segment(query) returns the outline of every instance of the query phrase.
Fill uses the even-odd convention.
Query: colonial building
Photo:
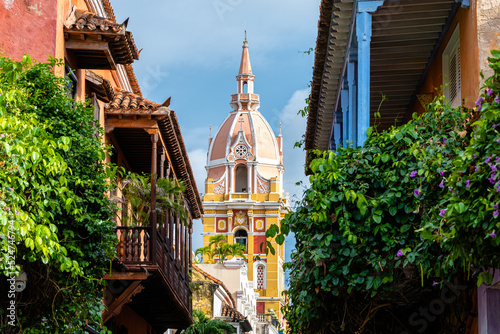
[[[235,259],[221,264],[201,264],[193,265],[192,282],[194,284],[193,293],[193,309],[201,310],[208,317],[214,319],[220,319],[231,324],[235,329],[237,334],[250,332],[254,334],[253,329],[257,327],[258,320],[255,313],[256,307],[256,296],[259,296],[254,292],[252,282],[248,280],[246,265],[242,260]]]
[[[462,105],[469,108],[473,108],[483,82],[480,73],[487,79],[492,73],[487,60],[492,49],[497,49],[500,42],[500,0],[399,0],[322,0],[315,54],[315,60],[305,140],[305,149],[335,150],[341,145],[362,146],[367,137],[367,128],[376,125],[379,131],[408,122],[413,113],[424,113],[424,106],[442,93],[454,107]],[[497,287],[500,283],[500,277],[496,272],[491,287],[481,286],[477,289],[477,316],[469,333],[491,333],[500,331],[500,320],[497,311],[500,298]]]
[[[134,333],[138,334],[163,333],[168,329],[184,329],[192,323],[191,292],[189,288],[189,273],[191,265],[191,250],[192,220],[200,218],[203,210],[175,112],[169,108],[170,98],[162,104],[149,101],[143,97],[131,64],[139,58],[139,51],[127,26],[128,19],[122,23],[117,23],[109,0],[46,0],[37,2],[23,1],[4,1],[0,3],[0,52],[17,60],[27,53],[39,61],[44,61],[50,56],[64,60],[66,66],[56,70],[59,75],[64,75],[73,82],[68,88],[70,94],[79,101],[92,100],[95,112],[95,119],[105,130],[105,142],[112,147],[113,155],[107,159],[128,171],[151,174],[151,193],[155,194],[157,179],[165,177],[183,182],[186,188],[182,196],[188,215],[187,221],[183,221],[176,215],[167,212],[157,213],[155,209],[157,201],[155,195],[147,199],[152,212],[150,219],[142,224],[135,222],[126,225],[123,219],[118,218],[116,231],[118,239],[117,255],[111,270],[104,277],[109,283],[104,300],[107,308],[103,315],[104,324],[114,333]],[[120,195],[119,189],[115,195]]]
[[[284,303],[282,293],[284,289],[284,246],[271,241],[276,253],[265,253],[267,242],[265,232],[273,224],[278,224],[288,211],[288,200],[285,196],[283,188],[283,141],[281,133],[276,137],[265,118],[258,110],[260,106],[259,95],[254,92],[255,77],[251,67],[247,41],[245,38],[239,71],[237,77],[237,93],[232,95],[230,104],[232,109],[217,131],[214,137],[210,139],[207,160],[207,176],[203,201],[205,213],[203,217],[204,235],[204,246],[208,246],[210,237],[217,234],[224,234],[229,243],[238,243],[245,246],[248,265],[248,279],[253,282],[255,291],[259,293],[257,301],[257,313],[263,323],[265,314],[270,312],[281,318],[281,308]]]

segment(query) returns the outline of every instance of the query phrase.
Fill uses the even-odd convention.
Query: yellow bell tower
[[[208,246],[210,237],[217,234],[224,234],[229,243],[239,243],[246,246],[249,280],[253,282],[255,292],[259,294],[256,313],[261,320],[268,319],[270,313],[274,313],[278,321],[282,322],[281,308],[284,304],[283,295],[285,278],[283,269],[284,257],[284,245],[278,245],[271,240],[276,253],[265,255],[266,241],[265,233],[268,227],[279,222],[289,210],[289,204],[283,189],[283,141],[281,133],[276,136],[265,118],[258,110],[260,106],[260,96],[254,93],[254,76],[252,72],[245,31],[241,61],[237,81],[237,93],[232,95],[230,103],[232,110],[218,129],[214,137],[210,138],[206,169],[205,194],[203,199],[204,211],[203,220],[204,246]]]

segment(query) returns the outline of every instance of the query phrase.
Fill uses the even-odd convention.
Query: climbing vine
[[[492,276],[488,268],[498,268],[500,239],[495,236],[500,227],[500,173],[497,169],[500,165],[500,51],[493,51],[490,63],[496,74],[487,79],[474,109],[452,108],[441,96],[427,106],[427,112],[404,125],[379,133],[373,128],[368,129],[368,139],[362,148],[342,147],[335,152],[313,152],[317,158],[310,162],[310,186],[296,210],[288,214],[275,231],[280,240],[291,231],[295,233],[297,244],[290,263],[284,266],[291,270],[289,296],[291,303],[285,309],[290,333],[367,332],[369,327],[378,332],[410,332],[413,310],[439,296],[439,292],[452,285],[460,287],[491,282]],[[444,316],[426,322],[427,330],[443,333],[462,333],[468,312],[454,312],[454,307],[468,308],[466,292],[456,294],[461,301],[443,310]]]
[[[0,58],[0,245],[0,274],[5,275],[0,284],[3,295],[0,304],[0,328],[2,333],[83,333],[83,327],[88,324],[104,333],[101,321],[103,284],[101,279],[115,253],[115,238],[113,216],[114,208],[106,194],[110,190],[106,181],[112,175],[113,169],[104,165],[105,152],[99,137],[103,131],[95,125],[92,108],[85,103],[75,102],[67,92],[67,82],[53,73],[55,67],[62,66],[62,62],[52,59],[45,63],[38,63],[25,56],[21,62],[15,62],[7,58]],[[6,299],[8,287],[6,277],[16,276],[22,269],[27,275],[26,289],[12,298],[16,306],[14,322],[5,311],[10,300]]]

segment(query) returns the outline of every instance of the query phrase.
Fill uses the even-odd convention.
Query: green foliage
[[[235,329],[229,324],[219,319],[208,319],[202,311],[198,310],[193,310],[193,317],[194,323],[183,332],[185,334],[216,334],[235,333]]]
[[[294,231],[298,245],[292,256],[292,262],[285,265],[291,272],[289,296],[292,303],[285,310],[292,333],[320,333],[341,331],[362,332],[380,309],[410,303],[401,290],[405,286],[410,286],[423,296],[429,293],[433,280],[443,285],[450,280],[468,275],[479,283],[491,283],[491,275],[486,269],[498,267],[500,238],[494,233],[500,229],[500,173],[496,170],[500,163],[500,80],[500,52],[495,51],[490,61],[496,75],[486,80],[484,93],[477,102],[478,109],[452,108],[441,97],[429,105],[426,113],[404,125],[381,133],[369,130],[369,137],[363,148],[341,148],[335,152],[313,152],[317,158],[310,163],[310,188],[305,191],[302,202],[295,211],[288,214],[270,236],[282,236]]]
[[[23,333],[78,333],[86,321],[98,329],[101,323],[103,285],[100,281],[114,254],[116,238],[112,216],[114,208],[105,194],[110,190],[106,179],[112,176],[113,170],[102,163],[105,153],[99,138],[103,131],[94,125],[93,110],[87,104],[77,103],[67,95],[65,79],[53,75],[53,68],[63,64],[51,58],[48,63],[35,63],[26,55],[21,62],[14,62],[7,58],[0,58],[0,207],[0,244],[1,250],[0,273],[9,276],[17,273],[21,264],[29,277],[26,290],[16,296],[17,313],[16,327],[6,325],[5,313],[2,317],[2,332],[17,331],[21,328]],[[6,261],[13,259],[17,266],[13,267]],[[1,308],[6,310],[6,303]]]
[[[125,205],[123,210],[126,210],[129,216],[125,215],[125,224],[132,225],[145,226],[149,225],[149,220],[151,213],[151,175],[147,174],[143,175],[135,173],[129,172],[125,178],[121,182],[123,198],[118,198],[118,201]],[[188,210],[184,207],[183,196],[185,189],[182,181],[177,181],[164,178],[158,178],[156,184],[156,210],[158,215],[162,215],[167,211],[179,217],[183,222],[187,223],[189,218]],[[127,205],[130,205],[130,210],[127,210]]]
[[[201,256],[203,259],[206,255],[209,259],[208,263],[216,261],[218,263],[222,263],[229,257],[240,257],[246,259],[244,254],[246,251],[246,247],[237,243],[233,244],[227,243],[226,237],[221,234],[216,234],[218,235],[211,236],[209,240],[209,245],[196,249],[195,254],[197,256]]]

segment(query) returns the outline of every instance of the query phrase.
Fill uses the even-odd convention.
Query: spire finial
[[[238,75],[252,75],[252,71],[251,68],[249,55],[248,51],[247,32],[245,28],[245,40],[244,40],[242,48],[243,48],[242,52],[242,56]]]
[[[212,138],[211,134],[212,128],[212,124],[210,124],[209,127],[209,138]]]

